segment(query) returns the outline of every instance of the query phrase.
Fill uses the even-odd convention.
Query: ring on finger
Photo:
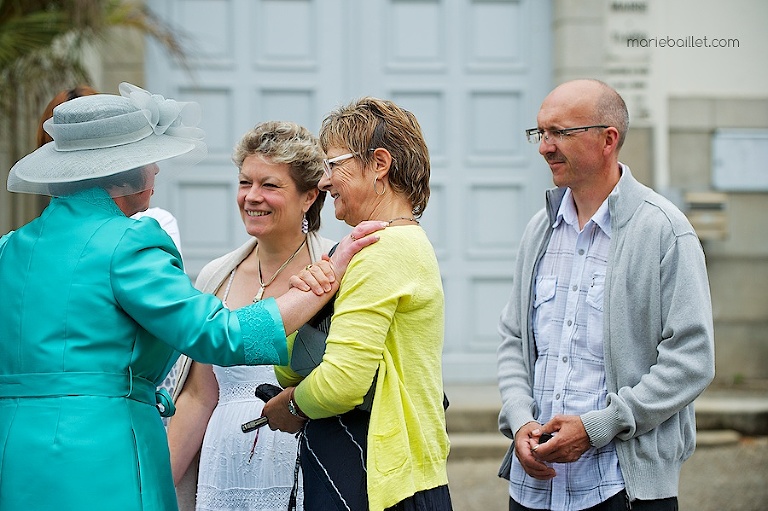
[[[308,271],[314,266],[312,264],[308,264],[304,269]]]

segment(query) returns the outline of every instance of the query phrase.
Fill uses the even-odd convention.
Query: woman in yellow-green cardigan
[[[263,413],[269,417],[271,426],[293,432],[303,427],[300,452],[305,511],[395,509],[405,511],[451,509],[446,467],[449,445],[445,424],[441,361],[444,333],[444,296],[435,252],[418,220],[428,201],[430,172],[429,155],[416,117],[392,102],[364,97],[328,115],[321,126],[320,141],[327,155],[326,174],[318,185],[333,198],[336,217],[353,227],[367,220],[383,221],[392,226],[381,232],[381,241],[353,258],[336,297],[323,360],[304,380],[288,368],[278,368],[278,380],[289,388],[266,404]],[[373,383],[374,393],[370,411],[359,408]]]

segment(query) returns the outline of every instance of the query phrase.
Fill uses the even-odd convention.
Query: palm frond
[[[0,70],[12,65],[14,61],[39,50],[51,46],[56,39],[69,30],[66,18],[60,12],[52,11],[42,11],[7,20],[0,24]]]
[[[121,27],[134,30],[159,42],[183,67],[188,69],[181,35],[155,15],[141,0],[0,0],[0,140],[13,163],[34,147],[34,136],[40,113],[51,98],[59,91],[83,83],[93,83],[83,62],[86,51],[100,45],[94,44],[109,40],[112,27]]]
[[[161,20],[143,1],[132,1],[110,0],[107,5],[105,19],[108,25],[125,27],[134,29],[152,38],[162,45],[174,57],[182,63],[186,62],[186,47],[189,43],[186,35]]]

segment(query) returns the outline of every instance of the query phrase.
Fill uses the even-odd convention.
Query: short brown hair
[[[617,146],[619,150],[623,146],[629,127],[629,113],[625,102],[619,93],[609,85],[599,80],[593,80],[603,87],[602,92],[596,102],[595,123],[604,123],[617,129],[619,133],[619,138]]]
[[[388,180],[394,191],[405,195],[411,203],[413,216],[420,217],[427,205],[429,198],[430,163],[429,154],[419,123],[414,115],[391,101],[370,97],[363,97],[337,109],[326,116],[320,130],[320,142],[325,152],[330,146],[345,147],[359,156],[365,164],[372,162],[372,149],[383,148],[389,151],[393,159],[392,167],[389,171]]]
[[[301,194],[317,187],[323,173],[323,162],[324,154],[317,138],[306,128],[290,121],[267,121],[257,125],[252,129],[246,132],[235,147],[232,159],[236,166],[241,169],[244,161],[248,156],[259,154],[268,158],[271,162],[279,164],[288,164],[290,168],[289,174]],[[321,210],[325,201],[326,191],[319,191],[319,195],[306,213],[309,231],[315,231],[320,228],[321,218]]]

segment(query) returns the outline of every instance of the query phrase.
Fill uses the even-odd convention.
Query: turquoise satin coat
[[[102,189],[92,189],[69,197],[55,198],[38,219],[0,238],[0,510],[173,510],[177,508],[165,431],[155,403],[155,391],[181,352],[199,361],[221,365],[287,363],[286,337],[276,304],[272,298],[230,313],[215,296],[198,292],[183,271],[180,257],[172,241],[152,218],[128,219]]]

